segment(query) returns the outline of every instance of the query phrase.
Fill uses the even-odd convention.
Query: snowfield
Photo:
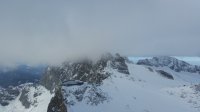
[[[145,66],[132,64],[128,64],[130,75],[120,73],[113,69],[108,67],[107,68],[108,71],[112,72],[112,76],[104,80],[102,85],[98,87],[101,90],[107,95],[108,99],[105,101],[97,105],[88,104],[87,99],[87,93],[86,91],[82,101],[78,101],[73,95],[68,96],[67,98],[73,101],[73,105],[68,105],[68,112],[81,112],[85,111],[90,112],[200,112],[200,101],[199,96],[200,98],[200,92],[196,92],[191,86],[200,82],[200,75],[191,73],[183,72],[178,73],[166,68],[153,68],[153,71],[151,71]],[[174,80],[168,79],[160,75],[154,70],[161,69],[166,71],[173,75]],[[71,91],[76,90],[82,88],[77,86],[73,86],[75,87],[63,88],[67,91]]]

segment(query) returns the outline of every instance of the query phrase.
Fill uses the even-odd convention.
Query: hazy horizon
[[[196,65],[200,66],[200,57],[195,57],[179,56],[171,56],[169,57],[173,57],[186,62],[192,65]],[[2,64],[4,65],[0,64],[0,68],[9,67],[7,68],[11,68],[15,67],[14,68],[18,66],[24,65],[32,67],[42,66],[42,67],[51,65],[53,64],[43,63],[32,64],[28,63],[14,63],[10,65]],[[146,59],[150,59],[156,56],[150,56],[146,57],[142,56],[128,56],[129,60],[130,60],[135,63],[139,62],[137,61],[139,60]],[[66,59],[67,60],[63,60],[63,62],[66,61],[70,61]],[[56,65],[62,64],[62,62],[57,64]]]

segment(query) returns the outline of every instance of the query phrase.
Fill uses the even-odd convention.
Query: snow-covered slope
[[[15,99],[9,101],[9,104],[6,106],[4,106],[0,105],[0,112],[46,112],[47,110],[48,105],[53,95],[46,89],[42,86],[29,83],[28,83],[21,85],[17,87],[20,93]]]
[[[178,72],[168,66],[155,66],[139,65],[131,63],[125,58],[117,54],[113,56],[109,54],[107,54],[97,61],[93,62],[90,60],[86,60],[79,62],[66,62],[59,66],[52,66],[48,68],[40,83],[44,86],[39,85],[35,86],[32,84],[23,85],[20,90],[20,94],[6,106],[0,106],[0,112],[47,112],[65,112],[67,109],[67,112],[200,112],[200,77],[199,73],[182,70]],[[12,95],[8,94],[6,97]],[[177,63],[170,63],[173,64]]]
[[[200,82],[200,76],[198,75],[184,74],[188,77],[191,77],[191,80],[186,80],[179,78],[180,73],[172,74],[175,80],[171,80],[161,76],[155,71],[152,72],[144,66],[131,64],[128,64],[130,74],[129,75],[117,72],[111,68],[106,68],[106,70],[113,74],[108,78],[103,81],[102,85],[98,86],[92,87],[93,86],[86,83],[84,85],[80,86],[63,87],[64,94],[68,100],[67,106],[69,112],[80,112],[84,111],[91,112],[146,112],[199,112],[200,108],[194,108],[194,103],[188,103],[188,100],[185,99],[178,95],[175,95],[177,91],[181,93],[182,92],[182,88],[186,88],[190,87],[193,82],[193,78],[195,79],[199,79],[198,82]],[[194,97],[193,99],[189,100],[191,102],[196,98],[195,95],[189,93],[196,90],[191,88],[191,90],[187,93]],[[195,100],[195,105],[200,106],[200,98],[199,100]],[[91,91],[94,87],[96,91]],[[196,92],[196,94],[200,95],[200,92]],[[74,94],[80,92],[81,90],[81,94]],[[169,95],[169,91],[172,92]],[[169,69],[168,73],[171,70]],[[197,80],[194,81],[197,82]],[[174,89],[174,95],[173,92]]]

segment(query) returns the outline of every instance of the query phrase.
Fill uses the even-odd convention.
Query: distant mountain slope
[[[39,80],[43,73],[45,69],[45,67],[44,66],[32,67],[24,65],[20,65],[15,68],[9,69],[11,68],[0,68],[0,86],[2,87],[15,86],[28,82],[34,82]]]
[[[200,67],[196,65],[192,65],[184,61],[179,60],[175,58],[166,56],[162,56],[158,57],[154,57],[151,59],[146,59],[140,60],[136,63],[139,65],[144,65],[158,67],[169,67],[171,69],[177,71],[175,72],[186,71],[184,72],[199,73],[200,75]]]

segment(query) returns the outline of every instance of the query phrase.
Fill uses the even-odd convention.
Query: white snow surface
[[[174,71],[167,68],[153,68],[154,72],[149,71],[146,66],[132,64],[128,64],[130,75],[120,73],[113,69],[108,67],[105,69],[113,73],[111,76],[103,81],[102,85],[98,87],[100,89],[108,95],[108,100],[104,102],[97,105],[93,105],[87,104],[86,100],[78,101],[71,95],[66,98],[70,99],[74,99],[75,103],[74,105],[68,105],[68,112],[200,112],[200,92],[194,95],[195,91],[191,86],[200,82],[200,75],[186,72],[181,72],[179,73]],[[155,73],[155,69],[161,69],[173,75],[174,80],[166,79],[168,78],[163,77],[156,72]],[[76,89],[79,87],[76,86],[67,88],[65,89],[72,90]],[[182,94],[187,95],[187,97],[183,98]]]
[[[47,90],[47,89],[42,86],[37,86],[37,88],[36,88],[32,86],[27,86],[30,84],[25,84],[24,87],[29,89],[30,91],[26,94],[28,94],[28,98],[31,103],[31,104],[30,108],[26,109],[22,104],[19,99],[19,98],[21,94],[20,92],[20,94],[13,102],[12,100],[8,106],[4,106],[4,107],[0,105],[0,112],[47,112],[47,108],[50,101],[53,96],[53,94],[49,93],[51,92]],[[42,93],[39,96],[35,97],[34,98],[34,93]]]

